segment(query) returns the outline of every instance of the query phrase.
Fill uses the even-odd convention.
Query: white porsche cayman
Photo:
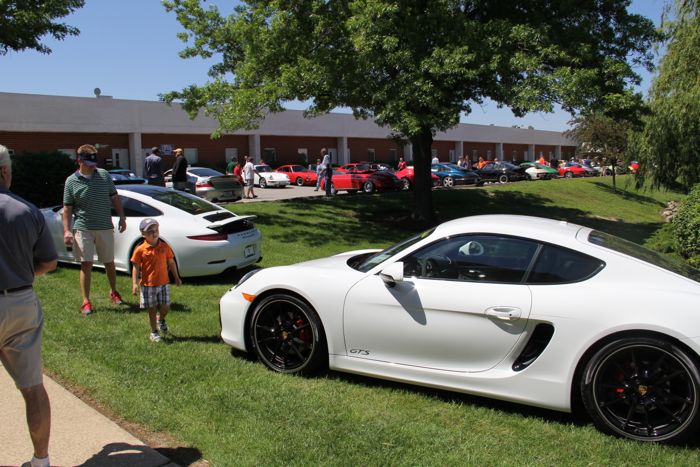
[[[581,401],[597,428],[619,436],[644,441],[677,442],[692,436],[700,423],[700,272],[686,266],[675,265],[647,249],[608,234],[566,222],[522,216],[492,215],[453,220],[381,251],[356,251],[304,263],[250,272],[220,299],[222,339],[233,347],[253,353],[270,369],[284,373],[311,372],[327,365],[332,369],[486,396],[569,412]]]
[[[130,258],[135,247],[143,240],[139,228],[141,220],[148,217],[156,219],[160,225],[160,235],[173,249],[180,276],[185,277],[218,274],[228,269],[245,267],[261,259],[261,234],[252,221],[256,216],[239,216],[219,206],[191,194],[151,185],[119,185],[117,189],[127,220],[127,230],[121,234],[115,228],[114,247],[116,269],[127,273],[130,269]],[[74,253],[67,250],[63,242],[62,206],[41,209],[57,249],[60,262],[76,263]],[[113,225],[118,225],[118,219],[113,211]]]

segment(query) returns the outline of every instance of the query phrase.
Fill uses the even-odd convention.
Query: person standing
[[[402,156],[401,158],[400,156],[399,161],[397,166],[397,170],[400,171],[406,168],[407,165]]]
[[[325,192],[326,196],[332,196],[332,178],[333,170],[331,160],[326,148],[322,148],[320,153],[323,158],[321,164],[322,170],[322,174],[325,179]]]
[[[431,163],[432,164],[437,164],[439,163],[439,159],[437,155],[436,155],[432,158]]]
[[[245,186],[245,190],[244,197],[250,199],[257,198],[257,195],[254,194],[254,177],[257,172],[250,156],[245,157],[246,162],[242,170],[244,181]]]
[[[323,162],[322,161],[319,157],[316,162],[316,175],[317,177],[315,189],[314,191],[318,191],[320,186],[321,180],[323,176],[323,170],[321,162]]]
[[[122,303],[122,299],[116,288],[116,272],[114,262],[114,229],[111,216],[111,205],[113,205],[119,217],[118,229],[121,234],[126,228],[126,220],[118,194],[108,171],[96,167],[97,151],[94,146],[85,144],[78,148],[77,154],[78,170],[66,179],[63,198],[64,208],[63,216],[64,242],[67,246],[73,246],[76,259],[81,264],[80,285],[83,300],[80,310],[85,317],[93,312],[90,299],[91,275],[94,255],[97,251],[98,258],[104,265],[111,291],[109,297],[111,302],[118,305]],[[73,216],[75,220],[71,227]]]
[[[185,191],[187,186],[187,174],[188,162],[184,156],[184,152],[182,148],[178,148],[174,150],[174,154],[176,158],[173,166],[172,173],[173,188],[181,191]]]
[[[164,335],[168,333],[168,328],[165,319],[169,311],[170,300],[169,283],[170,279],[168,273],[172,274],[177,286],[182,285],[174,258],[174,254],[170,246],[159,238],[159,224],[155,219],[147,218],[141,221],[139,228],[145,241],[134,250],[131,260],[133,265],[132,272],[132,294],[138,295],[140,286],[140,307],[148,310],[151,333],[149,337],[152,342],[161,342],[159,331]]]
[[[226,167],[225,173],[228,175],[234,174],[234,171],[235,167],[239,165],[237,159],[232,158],[227,164]]]
[[[43,384],[43,373],[41,357],[42,327],[44,323],[41,305],[32,288],[34,278],[55,269],[57,264],[57,253],[43,215],[35,206],[9,191],[12,178],[12,170],[9,152],[5,146],[0,145],[0,229],[2,236],[0,243],[0,361],[13,379],[25,402],[27,423],[34,451],[33,457],[26,465],[34,467],[46,467],[50,466],[48,450],[51,421],[51,410],[48,395]]]
[[[162,167],[162,159],[160,156],[160,151],[158,147],[151,147],[151,153],[146,158],[144,164],[144,175],[149,185],[165,186]]]

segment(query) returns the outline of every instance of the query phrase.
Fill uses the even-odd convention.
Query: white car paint
[[[130,258],[134,248],[142,239],[138,226],[143,218],[151,217],[160,223],[160,236],[173,248],[180,276],[186,277],[218,274],[230,268],[242,268],[257,262],[261,259],[261,233],[252,222],[255,216],[238,216],[223,208],[193,195],[161,187],[145,185],[122,185],[117,189],[127,216],[127,228],[122,234],[115,227],[115,265],[118,271],[130,271]],[[62,207],[41,209],[57,249],[60,262],[76,264],[74,253],[63,244]],[[241,231],[226,234],[225,238],[214,240],[198,240],[187,237],[212,235],[217,233],[216,228]],[[202,211],[193,214],[172,205],[178,204]],[[160,195],[177,201],[171,204],[157,200]],[[113,226],[118,226],[118,217],[112,217]],[[95,257],[95,265],[100,265]]]
[[[256,165],[255,168],[256,172],[254,176],[254,184],[261,187],[285,187],[290,184],[290,177],[285,173],[271,171],[273,169],[268,165]]]
[[[332,369],[503,399],[563,411],[571,411],[575,371],[587,362],[586,352],[597,347],[601,341],[619,333],[640,332],[657,335],[685,346],[695,359],[700,353],[700,282],[590,241],[598,232],[567,222],[522,216],[496,215],[470,217],[447,222],[398,253],[388,254],[365,273],[350,266],[348,261],[365,252],[350,252],[293,265],[266,269],[246,277],[222,297],[220,304],[223,341],[238,349],[251,352],[247,317],[270,291],[285,291],[304,300],[320,318],[328,352],[328,365]],[[592,276],[574,282],[552,284],[487,282],[430,278],[399,274],[397,264],[441,242],[472,232],[539,243],[538,252],[546,245],[588,255],[600,266]],[[539,323],[553,328],[552,338],[538,357],[523,370],[513,369]],[[383,280],[391,276],[398,281],[392,286]],[[576,270],[577,263],[566,266]]]

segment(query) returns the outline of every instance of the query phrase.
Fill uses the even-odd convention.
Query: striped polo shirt
[[[63,202],[65,206],[72,206],[74,217],[73,228],[77,230],[113,230],[111,215],[111,197],[117,193],[115,186],[107,170],[97,168],[89,179],[77,171],[69,176],[65,181]]]

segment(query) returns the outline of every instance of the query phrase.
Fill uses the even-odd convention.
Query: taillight
[[[212,184],[210,183],[203,183],[199,184],[196,184],[196,188],[214,188]]]
[[[224,241],[228,239],[228,234],[222,233],[216,233],[214,234],[187,236],[188,239],[206,241]]]

